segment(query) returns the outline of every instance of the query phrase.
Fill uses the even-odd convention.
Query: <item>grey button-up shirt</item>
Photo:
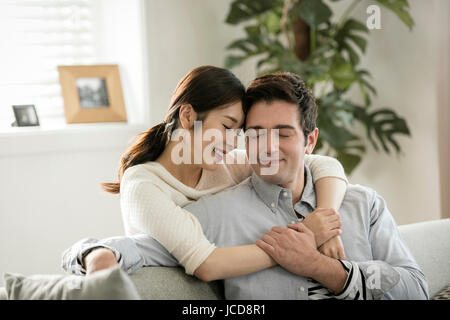
[[[346,194],[339,212],[342,223],[342,239],[347,258],[345,262],[351,271],[344,290],[340,298],[363,298],[408,299],[426,299],[428,290],[425,277],[401,238],[392,216],[387,208],[384,200],[373,190],[357,185],[348,185]],[[306,218],[316,207],[316,198],[314,186],[309,168],[305,166],[305,182],[301,200],[292,207],[292,195],[290,190],[266,182],[255,174],[238,185],[213,195],[206,196],[184,207],[198,218],[208,239],[220,247],[252,244],[274,226],[285,226],[299,221],[296,212]],[[80,273],[82,269],[79,263],[83,252],[97,246],[104,246],[120,252],[122,267],[130,273],[143,266],[159,265],[172,266],[178,265],[177,261],[155,240],[146,234],[130,237],[115,237],[100,241],[93,239],[83,239],[67,250],[63,256],[63,268],[74,273]],[[252,274],[224,280],[225,293],[226,299],[308,299],[308,290],[317,285],[310,279],[291,273],[279,266],[275,266]]]

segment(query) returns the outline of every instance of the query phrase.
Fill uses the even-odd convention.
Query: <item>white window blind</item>
[[[41,122],[56,120],[64,121],[63,101],[59,83],[57,65],[67,65],[90,64],[96,59],[94,12],[94,0],[0,0],[0,120],[2,126],[9,126],[13,115],[11,105],[26,104],[35,104]]]

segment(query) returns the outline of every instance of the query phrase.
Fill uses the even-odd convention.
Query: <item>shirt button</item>
[[[287,197],[288,195],[288,194],[285,190],[283,193],[283,196]]]
[[[297,222],[295,221],[291,221],[291,224],[295,224]]]
[[[303,286],[299,288],[301,290],[299,291],[303,291],[301,292],[305,291],[305,288]]]
[[[275,203],[271,203],[271,207],[274,208],[275,207]]]

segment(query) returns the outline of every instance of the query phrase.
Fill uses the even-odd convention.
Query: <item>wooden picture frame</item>
[[[58,66],[59,78],[63,95],[65,115],[67,123],[115,122],[126,122],[127,118],[120,77],[118,65],[92,65],[90,66]]]

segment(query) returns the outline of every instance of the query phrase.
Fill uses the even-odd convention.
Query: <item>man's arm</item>
[[[130,274],[142,267],[147,266],[180,266],[175,258],[158,242],[150,236],[144,234],[140,234],[127,237],[125,236],[112,237],[100,240],[89,238],[82,239],[63,252],[62,257],[62,268],[67,272],[80,275],[86,274],[85,267],[83,261],[87,254],[98,248],[105,248],[111,250],[114,254],[118,262],[123,270]]]
[[[262,239],[257,241],[257,245],[269,254],[283,267],[293,273],[314,279],[337,294],[335,298],[341,299],[428,299],[428,290],[425,277],[401,238],[396,225],[383,199],[374,192],[370,216],[369,240],[371,245],[373,260],[360,262],[336,260],[322,255],[316,250],[313,233],[307,228],[302,226],[297,233],[291,229],[276,227],[264,235]],[[346,272],[348,278],[344,281],[342,270]],[[337,266],[340,261],[342,269]],[[339,287],[343,287],[340,293]]]
[[[348,274],[340,264],[338,260],[325,256],[318,251],[314,233],[302,223],[298,223],[295,230],[291,228],[273,227],[271,231],[267,232],[262,238],[255,243],[266,252],[285,269],[295,274],[314,279],[330,290],[336,293],[341,292],[348,278]]]
[[[374,192],[373,206],[371,212],[371,216],[369,236],[374,261],[360,262],[356,262],[359,268],[366,279],[366,286],[373,295],[375,299],[381,298],[386,299],[428,299],[428,286],[425,276],[413,257],[403,240],[400,234],[396,224],[383,198]],[[398,281],[395,281],[395,274],[398,274]]]
[[[421,299],[428,299],[428,289],[425,277],[402,239],[392,216],[387,207],[385,202],[379,195],[374,192],[370,216],[369,240],[371,245],[373,260],[360,262],[339,260],[349,275],[343,291],[335,297],[339,299],[412,299],[416,300]]]

